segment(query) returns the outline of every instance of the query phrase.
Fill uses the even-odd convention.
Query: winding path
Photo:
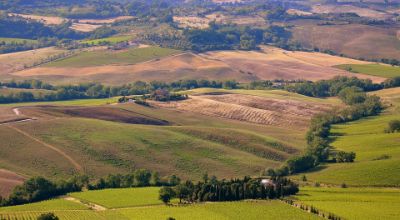
[[[13,130],[38,143],[56,152],[69,161],[80,174],[84,173],[83,170],[82,166],[78,163],[70,156],[66,153],[58,148],[54,146],[44,142],[37,138],[18,128],[12,125],[12,123],[27,121],[33,120],[35,119],[23,119],[25,120],[10,122],[4,125]],[[21,114],[18,108],[14,108],[13,111],[17,116],[20,116]]]

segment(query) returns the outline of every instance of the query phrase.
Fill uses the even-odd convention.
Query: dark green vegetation
[[[85,34],[75,32],[69,28],[70,24],[68,23],[50,27],[36,21],[27,20],[22,18],[16,17],[9,17],[5,15],[0,14],[0,25],[1,37],[17,38],[34,39],[47,38],[70,39],[81,39],[85,37]]]
[[[280,177],[266,180],[267,182],[263,183],[261,179],[251,179],[249,176],[242,179],[236,179],[228,181],[224,180],[217,180],[215,176],[208,180],[208,176],[205,175],[204,182],[199,182],[195,184],[191,181],[187,181],[174,187],[175,188],[165,187],[161,188],[159,194],[159,198],[167,205],[172,198],[179,198],[179,202],[185,201],[190,203],[194,202],[219,201],[235,201],[249,199],[274,199],[296,194],[299,190],[297,185],[288,179]]]
[[[69,180],[65,181],[61,181],[58,183],[54,183],[42,177],[34,177],[24,182],[21,186],[17,186],[13,191],[11,195],[6,199],[0,198],[1,206],[11,206],[29,203],[45,200],[61,195],[71,192],[81,191],[83,186],[87,185],[88,179],[84,177],[77,178],[73,178]]]
[[[150,94],[149,98],[159,101],[176,100],[181,100],[185,99],[185,96],[180,94],[170,94],[168,90],[185,90],[193,88],[199,88],[203,87],[210,88],[223,88],[232,89],[237,87],[238,83],[235,81],[227,81],[223,82],[203,80],[189,80],[166,83],[157,81],[153,81],[149,83],[138,81],[133,83],[120,86],[107,86],[100,84],[92,83],[88,83],[76,85],[54,86],[43,82],[39,80],[27,80],[19,82],[12,81],[1,83],[0,81],[0,86],[2,86],[9,89],[0,93],[0,103],[32,102],[33,101],[51,101],[77,99],[100,98],[120,96],[139,95],[143,95]],[[42,91],[41,93],[37,91]]]
[[[257,49],[257,45],[271,43],[287,48],[290,33],[286,31],[283,27],[277,26],[273,26],[263,29],[259,28],[243,27],[236,25],[230,25],[210,23],[208,29],[203,29],[185,30],[180,38],[174,41],[180,41],[179,43],[172,41],[169,43],[165,43],[171,36],[155,35],[149,35],[147,39],[162,45],[167,46],[182,45],[178,48],[192,50],[197,52],[215,50],[230,50],[234,49],[247,50],[252,50]]]
[[[384,88],[388,88],[395,87],[399,86],[400,77],[393,79],[389,79],[382,83],[378,84],[374,83],[368,79],[365,80],[354,77],[339,77],[339,76],[329,80],[322,80],[315,82],[307,82],[295,83],[286,87],[286,90],[308,96],[317,97],[326,97],[335,96],[339,95],[345,102],[347,101],[351,102],[355,100],[349,100],[356,97],[347,97],[346,93],[347,94],[350,92],[350,94],[354,94],[354,91],[348,91],[349,90],[359,89],[366,92],[371,91],[379,90]],[[349,88],[351,87],[357,87],[355,88]],[[340,92],[344,92],[341,95]]]
[[[27,180],[21,185],[16,187],[15,188],[8,198],[4,198],[0,197],[0,206],[12,206],[35,202],[46,200],[73,192],[80,192],[83,188],[91,190],[95,190],[109,188],[122,188],[137,187],[160,186],[174,186],[180,184],[180,179],[174,175],[168,178],[162,180],[157,172],[151,172],[147,170],[141,169],[131,174],[123,175],[119,174],[115,175],[110,174],[105,178],[101,178],[95,181],[89,182],[88,176],[77,176],[67,180],[62,180],[55,182],[49,180],[42,177],[34,177]]]

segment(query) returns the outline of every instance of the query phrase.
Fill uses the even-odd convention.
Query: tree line
[[[182,80],[169,83],[158,81],[153,81],[149,83],[141,81],[137,81],[133,83],[127,84],[120,86],[107,86],[96,83],[83,83],[76,85],[51,85],[38,80],[27,80],[18,82],[14,81],[0,83],[0,87],[7,88],[39,89],[46,90],[47,91],[36,96],[34,91],[28,91],[14,92],[8,95],[0,95],[0,103],[13,103],[20,102],[43,101],[52,101],[78,99],[99,98],[103,98],[119,96],[140,95],[155,93],[156,91],[165,90],[177,91],[198,88],[220,88],[233,89],[237,88],[239,84],[234,80],[220,81],[198,80]],[[177,96],[176,99],[181,98]]]
[[[41,201],[49,199],[72,192],[80,192],[82,189],[95,190],[110,188],[123,188],[136,187],[159,186],[174,186],[180,184],[181,179],[175,175],[173,175],[166,177],[160,177],[158,172],[153,172],[143,169],[138,169],[129,174],[111,174],[106,177],[91,181],[87,175],[76,176],[66,180],[51,181],[43,177],[33,177],[27,180],[21,185],[15,187],[8,198],[2,198],[0,195],[0,206],[11,206],[24,204]]]
[[[328,80],[321,80],[314,82],[308,81],[297,83],[289,84],[284,88],[288,91],[293,92],[308,96],[315,97],[329,97],[338,95],[340,91],[346,88],[351,87],[356,87],[365,92],[378,90],[387,88],[398,87],[400,86],[400,77],[396,77],[388,79],[381,83],[374,83],[369,79],[359,79],[355,77],[337,76],[333,78]]]
[[[247,199],[274,199],[296,194],[299,190],[298,185],[286,178],[280,177],[274,177],[270,179],[264,179],[245,177],[243,179],[219,180],[214,176],[208,180],[208,175],[201,181],[194,183],[191,181],[186,181],[174,187],[165,186],[160,189],[159,194],[159,199],[162,200],[165,204],[169,203],[171,199],[176,198],[180,199],[180,203],[184,202],[188,203],[214,201],[212,202],[227,201],[235,201]]]
[[[311,121],[310,127],[306,135],[307,147],[305,154],[294,157],[286,161],[285,165],[277,169],[268,169],[264,174],[272,176],[283,176],[291,174],[303,172],[313,168],[324,162],[335,162],[339,163],[348,162],[353,162],[356,156],[355,152],[332,151],[331,149],[329,136],[331,135],[330,130],[332,124],[342,123],[356,120],[365,117],[379,114],[383,108],[382,104],[379,97],[375,95],[369,96],[358,87],[351,86],[343,88],[338,93],[343,102],[348,103],[347,107],[339,109],[334,109],[328,112],[322,113],[314,116]]]

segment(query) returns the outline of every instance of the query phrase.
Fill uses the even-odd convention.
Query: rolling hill
[[[175,50],[153,47],[130,49],[126,51],[94,51],[84,52],[62,60],[49,63],[41,66],[12,73],[12,76],[20,78],[35,78],[58,84],[85,82],[100,82],[110,84],[120,84],[137,80],[150,81],[154,80],[165,81],[174,81],[184,79],[196,79],[225,80],[234,79],[241,82],[248,82],[256,80],[267,80],[280,79],[293,80],[302,79],[313,80],[328,79],[338,75],[356,76],[362,78],[370,78],[376,82],[382,82],[386,78],[348,72],[332,66],[346,64],[369,64],[366,62],[319,53],[301,52],[292,52],[272,47],[262,47],[260,51],[219,51],[196,54],[187,52],[181,53]]]
[[[256,175],[267,167],[276,167],[291,156],[302,152],[305,145],[303,138],[310,116],[340,104],[332,99],[323,99],[311,98],[280,91],[251,91],[255,94],[246,94],[245,90],[226,95],[227,91],[221,90],[229,99],[241,100],[235,104],[243,112],[243,116],[226,117],[234,112],[221,115],[189,110],[196,107],[190,100],[196,101],[201,98],[208,102],[212,100],[222,107],[228,104],[218,95],[201,95],[201,90],[194,90],[191,97],[185,105],[190,106],[188,110],[174,109],[159,103],[152,103],[152,107],[146,107],[135,104],[104,105],[108,100],[89,101],[84,108],[86,100],[48,103],[24,103],[16,105],[4,105],[0,108],[9,114],[8,120],[12,120],[13,109],[18,108],[19,115],[14,115],[14,120],[28,118],[26,122],[4,124],[0,125],[2,143],[0,164],[3,168],[26,176],[41,175],[55,179],[81,173],[87,174],[91,177],[99,177],[112,173],[125,173],[141,168],[159,171],[162,176],[176,174],[184,178],[198,179],[205,172],[222,177],[229,178],[235,176]],[[272,117],[273,123],[260,123],[251,119],[254,112],[265,111]],[[262,103],[270,103],[272,108]],[[298,100],[306,101],[303,105]]]

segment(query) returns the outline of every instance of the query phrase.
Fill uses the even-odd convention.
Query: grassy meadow
[[[305,187],[307,188],[302,188],[299,194],[295,196],[297,202],[311,206],[313,206],[322,211],[325,212],[333,213],[338,216],[345,219],[397,219],[400,214],[400,210],[398,208],[400,205],[400,190],[393,188],[323,188]]]
[[[342,65],[335,66],[335,67],[355,73],[359,73],[364,74],[375,76],[390,78],[396,77],[400,76],[400,67],[393,66],[380,64],[344,64]]]
[[[132,36],[115,36],[111,37],[103,38],[99,39],[87,40],[81,42],[81,43],[86,44],[94,45],[98,45],[104,42],[112,44],[120,43],[121,42],[128,41],[132,39]]]
[[[71,196],[85,202],[94,203],[110,209],[113,208],[120,208],[142,206],[161,205],[162,203],[158,198],[159,187],[144,187],[142,188],[137,188],[115,189],[110,189],[89,191],[83,192],[74,193],[68,194]]]
[[[385,133],[385,129],[388,125],[389,121],[399,119],[400,115],[400,90],[397,88],[378,91],[373,93],[382,97],[387,106],[383,113],[377,116],[370,117],[352,122],[332,126],[332,137],[334,141],[330,144],[336,149],[346,151],[352,151],[356,153],[356,159],[354,163],[338,164],[330,164],[324,165],[315,172],[306,173],[307,178],[312,181],[338,185],[344,183],[356,186],[400,186],[400,133]]]
[[[179,53],[179,51],[177,50],[153,46],[151,47],[137,48],[133,48],[125,50],[119,51],[95,51],[83,52],[71,57],[53,62],[44,65],[44,67],[86,67],[107,65],[114,64],[126,65],[130,64],[134,64],[159,58]]]
[[[0,207],[0,215],[3,213],[9,212],[30,211],[41,211],[62,210],[87,210],[88,208],[84,205],[76,202],[68,201],[64,199],[51,199],[53,200],[48,200],[40,202],[32,203],[23,205],[4,207]]]

